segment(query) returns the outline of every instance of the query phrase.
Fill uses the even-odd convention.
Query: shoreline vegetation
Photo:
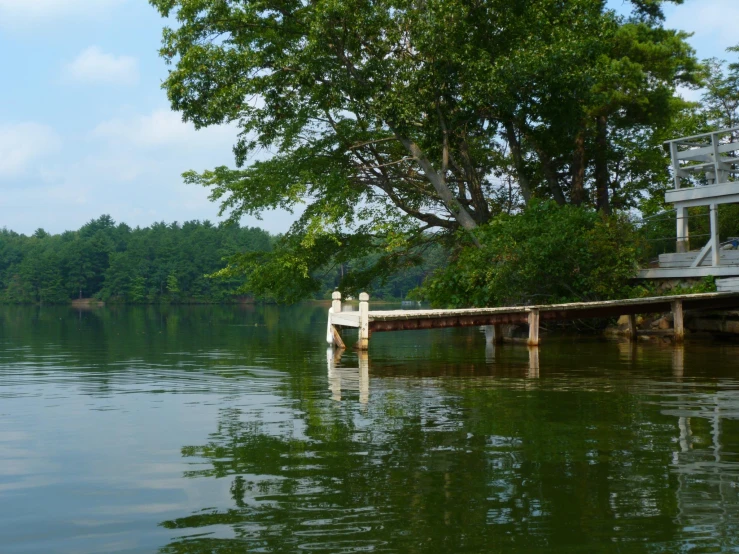
[[[712,279],[667,290],[633,279],[637,267],[654,253],[635,224],[622,214],[606,215],[585,207],[559,206],[551,202],[539,202],[518,213],[503,214],[477,233],[481,247],[458,250],[436,245],[417,250],[386,277],[367,280],[367,269],[378,261],[374,255],[328,263],[312,273],[312,293],[301,300],[326,300],[338,286],[346,297],[368,291],[374,301],[425,301],[435,307],[503,306],[537,303],[561,303],[715,291]],[[0,230],[0,304],[72,304],[81,308],[101,304],[237,304],[282,301],[278,295],[254,294],[241,274],[224,275],[223,268],[238,256],[273,256],[276,243],[284,239],[258,228],[194,221],[132,228],[105,215],[75,230],[53,236],[40,228],[29,237],[6,229]],[[739,226],[739,214],[725,212],[722,223]]]
[[[183,223],[156,223],[148,227],[133,228],[104,215],[85,224],[78,230],[53,235],[40,228],[29,236],[0,228],[0,304],[72,305],[85,308],[101,305],[124,304],[238,304],[275,300],[268,297],[257,298],[243,287],[243,279],[238,277],[210,277],[226,266],[231,256],[252,253],[268,254],[280,237],[256,227],[241,227],[236,224],[214,224],[208,221],[190,221]],[[373,289],[374,300],[400,300],[412,289],[421,284],[432,267],[430,261],[410,271],[399,274]],[[311,297],[316,300],[328,298],[344,274],[353,270],[351,262],[324,269],[320,276],[320,286]]]

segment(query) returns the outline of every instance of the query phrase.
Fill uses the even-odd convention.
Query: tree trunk
[[[595,176],[597,196],[596,206],[598,210],[607,214],[611,213],[609,201],[609,176],[607,160],[608,148],[607,123],[607,118],[604,114],[596,118],[596,131],[595,166]]]
[[[481,223],[485,223],[491,219],[491,216],[488,203],[484,195],[480,178],[475,169],[471,159],[467,145],[466,139],[461,141],[459,148],[462,160],[464,172],[469,183],[469,189],[475,211],[477,221]]]
[[[580,206],[585,201],[585,191],[584,187],[585,175],[585,129],[581,128],[575,139],[575,146],[571,171],[572,172],[571,199],[572,204]]]
[[[425,176],[433,186],[440,198],[461,227],[467,230],[471,230],[476,228],[477,224],[470,214],[458,200],[454,196],[451,190],[447,185],[444,179],[436,170],[418,145],[409,139],[396,134],[398,139],[414,158],[421,168]]]
[[[547,158],[545,153],[540,150],[538,152],[540,159],[549,188],[553,198],[558,205],[562,206],[566,204],[566,200],[562,191],[557,175],[552,166],[551,160]]]
[[[536,152],[540,162],[552,197],[558,205],[562,206],[566,204],[566,200],[562,191],[557,174],[552,164],[551,158],[536,140],[535,141],[529,132],[526,137],[532,145]]]
[[[532,194],[530,183],[526,171],[520,144],[513,125],[510,121],[506,121],[504,125],[506,132],[506,137],[510,147],[519,186],[522,195],[526,204],[530,201]]]

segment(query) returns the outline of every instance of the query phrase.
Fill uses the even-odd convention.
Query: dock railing
[[[633,221],[642,241],[641,261],[645,266],[658,265],[659,256],[663,254],[673,254],[677,252],[677,235],[676,231],[678,219],[677,209],[670,209]],[[691,231],[687,239],[686,251],[696,250],[701,248],[711,236],[710,229],[710,217],[707,209],[696,208],[689,211],[687,210],[680,216],[688,220]]]

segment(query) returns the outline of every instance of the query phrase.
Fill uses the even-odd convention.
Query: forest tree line
[[[208,221],[190,221],[183,223],[158,223],[142,228],[115,222],[110,216],[104,215],[85,224],[78,230],[55,234],[39,229],[29,236],[6,229],[0,229],[0,302],[20,304],[63,304],[79,298],[94,298],[111,303],[225,303],[241,301],[251,297],[241,289],[243,279],[211,276],[225,266],[229,257],[250,252],[269,252],[279,237],[257,227],[242,227],[237,224],[214,224]],[[409,290],[419,285],[428,272],[426,264],[410,272],[396,275],[383,284],[379,282],[373,292],[379,297],[404,297]],[[344,274],[353,270],[352,263],[347,263],[328,269],[320,276],[322,286],[316,297],[327,297]]]

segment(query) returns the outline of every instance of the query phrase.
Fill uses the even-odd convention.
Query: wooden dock
[[[682,341],[684,337],[684,312],[690,310],[707,310],[739,308],[739,292],[723,292],[629,299],[610,301],[561,304],[442,310],[437,309],[369,311],[369,294],[361,293],[358,311],[343,311],[341,293],[334,291],[332,303],[328,316],[327,343],[343,348],[344,344],[338,329],[343,328],[358,328],[358,338],[355,348],[366,351],[372,333],[379,332],[473,326],[493,326],[495,342],[502,342],[501,324],[527,324],[529,328],[528,346],[540,346],[539,327],[541,321],[548,321],[629,316],[631,338],[636,338],[636,315],[645,313],[672,312],[675,341]]]

